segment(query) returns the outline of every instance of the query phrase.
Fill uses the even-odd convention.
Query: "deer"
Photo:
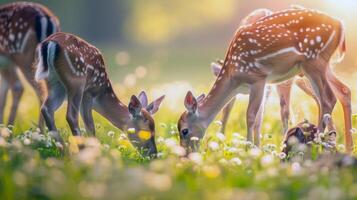
[[[291,122],[290,117],[290,94],[292,86],[294,83],[303,91],[315,101],[316,105],[320,105],[317,97],[314,93],[312,87],[306,79],[299,76],[294,78],[275,85],[267,85],[266,92],[264,96],[264,100],[262,106],[257,115],[256,122],[254,127],[254,131],[256,135],[260,135],[261,130],[260,129],[264,112],[264,109],[266,105],[267,99],[270,95],[271,91],[271,87],[275,86],[279,96],[280,102],[280,113],[282,124],[282,130],[281,132],[284,136],[288,130],[289,126]],[[221,120],[222,124],[220,127],[220,132],[225,134],[226,130],[226,126],[232,109],[237,98],[233,98],[227,105],[225,105],[222,111]],[[211,68],[214,76],[218,76],[223,64],[223,60],[219,60],[211,63]]]
[[[15,120],[19,104],[24,91],[24,87],[19,78],[17,71],[18,68],[35,91],[40,103],[41,103],[42,92],[38,83],[34,79],[34,71],[32,68],[32,64],[34,60],[35,51],[38,43],[42,41],[50,35],[60,30],[60,26],[58,18],[46,7],[37,3],[21,2],[14,3],[11,3],[0,6],[0,73],[1,77],[0,94],[0,124],[4,124],[4,109],[6,105],[6,97],[10,89],[12,96],[12,103],[7,125],[13,125]],[[41,127],[42,121],[40,116],[39,121],[39,126]]]
[[[344,114],[346,151],[351,152],[353,146],[351,130],[351,100],[350,89],[338,79],[331,69],[331,59],[335,52],[339,54],[336,62],[341,62],[346,51],[343,22],[319,11],[302,8],[292,8],[276,12],[255,22],[238,28],[230,44],[225,57],[222,68],[207,96],[199,101],[195,98],[191,91],[187,92],[184,102],[186,110],[179,118],[178,125],[180,143],[188,152],[197,151],[199,146],[196,139],[191,140],[192,137],[202,139],[207,128],[221,109],[238,93],[249,93],[249,100],[246,117],[247,129],[247,140],[259,146],[259,135],[255,134],[253,139],[253,132],[258,112],[262,105],[266,84],[274,84],[283,82],[301,74],[308,79],[319,102],[319,114],[318,129],[321,133],[325,128],[322,118],[327,114],[331,114],[338,98],[343,107]]]
[[[280,99],[281,115],[281,119],[283,123],[282,134],[283,132],[283,136],[287,131],[289,127],[290,105],[290,93],[293,82],[300,88],[308,95],[312,97],[318,106],[318,100],[316,96],[313,92],[310,84],[305,80],[307,79],[299,78],[295,80],[292,79],[276,85],[277,91]],[[239,27],[253,23],[264,17],[271,15],[273,11],[264,8],[260,8],[255,10],[250,13],[240,22]],[[222,115],[221,120],[222,124],[220,128],[222,133],[225,133],[226,125],[231,111],[234,105],[235,99],[234,97],[222,110]],[[258,113],[254,129],[255,134],[260,136],[260,130],[265,104],[264,104]],[[213,74],[217,77],[219,74],[223,64],[223,60],[219,60],[211,63],[211,67]],[[270,94],[270,88],[268,88],[264,99],[266,100]],[[290,7],[297,9],[302,8],[297,6],[293,5]]]
[[[68,103],[66,117],[68,123],[71,131],[74,136],[80,136],[81,132],[78,123],[79,113],[81,114],[87,133],[91,136],[95,136],[95,128],[92,114],[92,110],[94,110],[111,122],[115,126],[124,131],[128,132],[128,137],[134,146],[143,151],[143,155],[155,156],[157,152],[155,141],[155,124],[152,115],[158,111],[159,107],[165,96],[164,95],[149,104],[146,93],[142,92],[138,97],[132,95],[128,106],[118,99],[115,93],[107,72],[102,54],[98,49],[79,37],[68,33],[59,32],[50,36],[38,45],[36,52],[36,70],[35,77],[36,81],[45,80],[45,89],[49,92],[41,107],[41,112],[44,118],[46,125],[54,138],[63,143],[55,124],[54,113],[61,105],[66,97]]]

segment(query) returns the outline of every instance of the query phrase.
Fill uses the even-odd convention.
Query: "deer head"
[[[138,99],[134,94],[129,101],[128,110],[130,114],[130,117],[127,125],[128,129],[128,137],[131,142],[137,149],[142,151],[143,155],[149,156],[154,156],[157,154],[157,150],[155,142],[155,125],[154,120],[151,115],[155,114],[158,110],[160,105],[164,98],[164,95],[152,102],[153,103],[148,104],[147,96],[145,92],[141,92]]]

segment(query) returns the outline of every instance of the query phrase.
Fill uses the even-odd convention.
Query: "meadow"
[[[319,167],[319,161],[314,161],[320,152],[318,147],[311,160],[285,162],[287,156],[281,153],[282,141],[279,101],[274,90],[268,101],[262,129],[262,144],[260,149],[245,140],[245,111],[248,100],[246,96],[239,96],[228,124],[226,136],[219,132],[221,124],[219,116],[210,126],[202,143],[200,152],[190,154],[188,157],[181,157],[186,153],[179,145],[177,129],[177,120],[183,109],[183,98],[187,90],[193,90],[196,95],[208,91],[214,79],[209,67],[210,62],[223,56],[224,50],[219,49],[211,52],[200,49],[186,50],[159,50],[151,52],[143,50],[124,49],[119,51],[108,48],[103,48],[110,74],[115,86],[116,93],[126,104],[132,94],[137,94],[142,90],[146,90],[150,99],[166,93],[166,98],[158,113],[154,117],[156,124],[156,141],[159,153],[157,159],[151,160],[140,155],[131,145],[127,138],[127,133],[118,130],[103,118],[95,113],[96,131],[96,138],[84,137],[79,139],[72,137],[65,119],[65,105],[56,114],[56,122],[66,142],[65,154],[61,155],[55,142],[46,135],[41,135],[35,123],[38,116],[38,105],[32,91],[28,86],[20,107],[17,120],[13,127],[0,126],[0,189],[1,199],[264,199],[357,199],[357,182],[356,169],[348,166],[336,167]],[[292,125],[305,119],[316,122],[316,107],[313,100],[294,87],[292,92]],[[338,130],[338,150],[344,152],[342,109],[338,104],[333,114]],[[345,82],[352,86],[352,91],[356,91],[356,79],[350,76]],[[357,118],[353,115],[353,126],[357,125]],[[186,66],[186,71],[181,71],[179,66]],[[187,74],[187,67],[193,71]],[[353,102],[357,101],[353,92]],[[356,144],[356,133],[353,137]],[[190,82],[195,77],[196,82]]]

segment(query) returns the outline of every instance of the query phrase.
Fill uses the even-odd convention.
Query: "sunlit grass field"
[[[21,103],[16,124],[12,127],[1,127],[0,148],[0,199],[218,199],[357,199],[357,170],[351,167],[319,168],[312,161],[298,162],[283,162],[285,156],[281,153],[282,141],[279,100],[274,89],[268,100],[262,128],[262,144],[260,149],[245,141],[246,128],[245,121],[245,112],[247,105],[248,96],[239,96],[229,121],[226,135],[220,133],[220,116],[211,124],[202,143],[200,152],[191,154],[187,157],[181,157],[184,153],[178,144],[177,119],[184,110],[183,98],[188,90],[192,90],[196,96],[208,90],[214,79],[209,66],[211,61],[224,55],[224,50],[211,51],[197,50],[191,52],[158,50],[154,52],[141,52],[133,53],[128,49],[118,52],[110,50],[104,51],[111,78],[115,86],[116,93],[125,104],[132,94],[138,94],[142,90],[146,90],[151,100],[165,93],[166,98],[158,113],[154,117],[156,124],[156,141],[159,152],[158,158],[153,160],[141,157],[127,139],[127,133],[120,131],[95,112],[96,138],[86,138],[79,140],[72,137],[65,119],[65,103],[56,114],[56,123],[67,143],[66,154],[62,157],[55,144],[49,137],[39,134],[36,127],[39,106],[32,90],[28,87]],[[293,125],[305,119],[315,123],[317,110],[313,100],[295,86],[292,91],[291,114]],[[344,152],[342,109],[338,103],[333,114],[338,130],[338,150]],[[352,91],[357,89],[354,77],[349,77],[345,82],[351,85]],[[139,65],[146,69],[145,76],[134,72]],[[192,66],[191,74],[179,69],[184,65]],[[357,118],[353,116],[353,126],[357,127]],[[85,147],[79,151],[78,144]],[[353,103],[357,100],[353,92]],[[353,134],[355,144],[357,136]],[[130,79],[127,74],[133,74]]]

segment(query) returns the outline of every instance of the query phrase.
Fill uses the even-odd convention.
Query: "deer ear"
[[[211,68],[214,75],[217,76],[218,76],[221,70],[222,67],[223,66],[215,62],[212,62],[211,64]]]
[[[162,102],[165,97],[165,95],[164,95],[160,97],[151,103],[146,107],[146,110],[152,115],[156,113],[159,109],[160,106]]]
[[[146,94],[143,90],[139,95],[138,98],[141,103],[143,107],[147,107],[148,105],[148,99]]]
[[[138,98],[134,95],[132,95],[130,101],[129,106],[128,104],[128,109],[131,115],[135,117],[136,116],[140,115],[142,107],[142,105]]]
[[[193,95],[191,91],[189,91],[186,95],[185,99],[184,104],[188,112],[193,113],[195,113],[197,110],[197,101],[195,97]]]
[[[205,97],[205,94],[201,94],[201,95],[196,98],[196,99],[198,103],[202,101]]]

